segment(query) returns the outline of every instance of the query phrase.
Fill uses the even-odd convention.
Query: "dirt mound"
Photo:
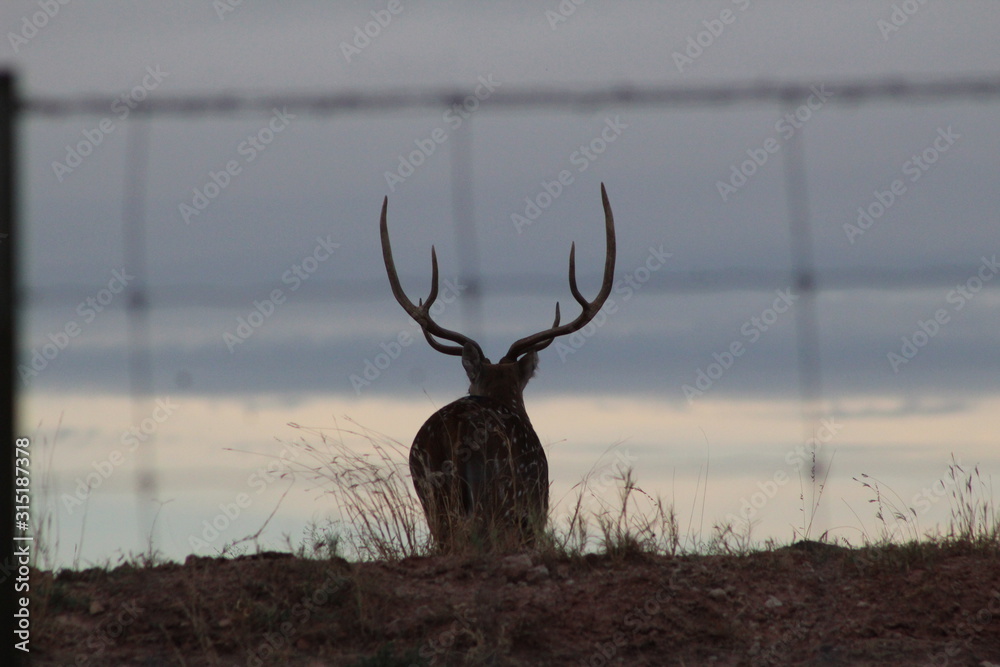
[[[32,658],[37,665],[509,665],[977,665],[1000,665],[1000,556],[945,548],[850,550],[812,543],[744,556],[698,556],[568,557],[540,554],[482,557],[434,556],[387,563],[305,560],[277,553],[230,559],[189,558],[185,564],[34,574]]]

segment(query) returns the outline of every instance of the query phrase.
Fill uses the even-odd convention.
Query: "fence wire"
[[[138,118],[129,124],[122,232],[126,264],[134,268],[137,278],[130,284],[127,305],[130,393],[135,416],[148,414],[153,390],[149,319],[152,299],[146,277],[146,227],[145,210],[149,125],[155,117],[257,114],[283,107],[297,113],[325,116],[446,107],[463,102],[468,92],[455,88],[248,95],[228,94],[215,95],[161,96],[145,101],[132,111]],[[819,422],[823,388],[816,297],[821,290],[854,285],[882,285],[893,289],[925,286],[949,279],[955,270],[943,266],[924,270],[880,270],[824,273],[821,282],[813,260],[803,132],[793,138],[783,165],[794,283],[801,294],[801,306],[795,309],[798,380],[804,434],[807,440]],[[561,109],[586,111],[596,107],[717,107],[734,105],[767,104],[793,108],[814,91],[812,82],[764,82],[694,86],[650,86],[612,85],[600,88],[506,88],[491,95],[490,104],[493,109]],[[917,80],[887,79],[869,81],[847,80],[823,85],[834,93],[834,104],[862,104],[885,100],[895,103],[990,99],[1000,97],[1000,76]],[[451,145],[451,201],[462,274],[469,287],[463,298],[468,300],[473,321],[465,324],[477,327],[480,312],[479,247],[473,215],[475,209],[472,166],[475,124]],[[6,108],[7,122],[26,117],[64,117],[107,113],[107,96],[36,97],[16,98]],[[775,278],[787,280],[789,274],[760,271],[693,272],[673,278],[665,289],[683,292],[745,288],[772,284]],[[139,459],[136,489],[142,507],[151,508],[156,495],[156,460],[152,438]],[[204,305],[205,291],[196,289],[164,297],[173,304]],[[40,300],[63,300],[60,292],[34,295]],[[212,303],[231,302],[237,295],[216,294]],[[150,516],[141,517],[140,534],[149,534]],[[10,357],[9,377],[16,378],[16,353]],[[527,285],[515,281],[514,290],[529,291]],[[11,280],[9,297],[13,304],[17,296]],[[13,146],[0,146],[13,153]]]
[[[813,82],[772,82],[762,81],[749,84],[736,83],[695,86],[644,86],[620,85],[597,89],[575,87],[511,88],[491,94],[490,107],[587,109],[600,106],[721,106],[750,103],[790,103],[812,94]],[[462,103],[469,92],[456,88],[387,91],[349,91],[326,94],[294,93],[255,95],[220,94],[215,95],[161,96],[145,101],[133,111],[138,114],[203,116],[211,114],[266,113],[276,106],[286,106],[300,112],[324,115],[448,106]],[[847,80],[823,84],[834,92],[838,104],[857,104],[889,99],[898,102],[988,98],[1000,96],[1000,76],[915,80],[897,78],[868,81]],[[51,97],[35,96],[18,101],[18,110],[34,115],[59,116],[106,113],[107,98],[100,96]]]

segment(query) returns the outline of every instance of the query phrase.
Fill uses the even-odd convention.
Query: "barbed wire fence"
[[[150,124],[155,118],[222,116],[269,113],[275,106],[320,117],[439,108],[462,104],[468,91],[446,88],[381,91],[360,90],[313,94],[156,96],[137,106],[127,124],[126,162],[121,235],[126,265],[134,268],[135,278],[126,287],[129,393],[137,419],[148,413],[153,391],[149,310],[153,304],[146,273],[147,255],[145,205]],[[801,305],[795,309],[796,360],[803,429],[808,439],[819,420],[823,388],[816,297],[823,290],[859,284],[908,289],[944,283],[952,274],[948,271],[873,270],[861,275],[826,273],[819,281],[813,256],[803,132],[795,132],[783,161],[792,275],[783,272],[779,279],[798,288]],[[63,118],[106,113],[106,96],[18,96],[13,72],[0,73],[0,353],[6,365],[6,379],[0,392],[0,419],[10,444],[19,434],[16,422],[19,313],[34,295],[19,288],[19,251],[23,251],[18,214],[18,156],[16,143],[18,124],[24,118]],[[736,105],[766,104],[793,111],[813,91],[812,83],[764,82],[694,86],[639,86],[506,88],[491,95],[490,107],[528,110],[559,109],[584,112],[603,107],[710,108]],[[1000,75],[928,80],[885,79],[869,81],[847,80],[825,84],[834,94],[832,104],[857,105],[887,100],[897,103],[921,103],[948,100],[989,100],[1000,97]],[[458,140],[450,142],[452,211],[461,278],[469,286],[463,298],[470,302],[472,319],[478,319],[480,296],[474,211],[472,135],[475,123]],[[773,283],[774,274],[720,270],[676,275],[664,289],[683,292],[728,290]],[[157,486],[153,437],[138,451],[136,487],[142,508],[152,508]],[[4,457],[4,478],[13,478],[13,457]],[[5,511],[12,511],[13,495],[4,494]],[[13,545],[10,533],[1,536],[5,545]],[[148,528],[149,516],[140,521]]]

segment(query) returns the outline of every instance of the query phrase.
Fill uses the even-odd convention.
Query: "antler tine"
[[[532,348],[536,352],[541,351],[550,345],[554,339],[554,337]],[[555,318],[552,327],[558,327],[560,320],[560,309],[559,304],[557,301],[555,311]],[[509,361],[517,358],[509,359],[510,355],[509,352],[505,359]]]
[[[589,303],[579,290],[577,284],[575,273],[575,242],[571,243],[571,248],[569,264],[569,280],[571,293],[579,304],[584,308],[588,307]]]
[[[438,295],[439,274],[435,248],[432,245],[432,286],[426,302],[421,299],[418,305],[414,305],[409,299],[402,288],[394,263],[387,227],[387,197],[385,197],[381,213],[380,226],[380,233],[384,262],[393,295],[406,312],[419,324],[429,344],[437,351],[452,355],[461,355],[464,345],[472,345],[482,354],[481,348],[475,341],[459,333],[444,328],[434,322],[430,315],[430,309]],[[446,345],[438,341],[434,337],[445,339],[459,344],[456,346]]]
[[[600,291],[592,302],[588,302],[578,289],[575,273],[575,243],[571,245],[569,274],[570,290],[576,300],[582,307],[582,312],[576,319],[559,327],[559,311],[557,302],[556,320],[552,327],[546,330],[521,339],[512,344],[501,363],[515,361],[517,357],[532,351],[539,351],[550,345],[555,338],[572,333],[584,327],[597,315],[610,294],[613,285],[616,254],[616,242],[613,215],[603,182],[601,188],[602,202],[605,216],[606,238],[606,253],[603,282]]]
[[[436,255],[436,247],[432,244],[431,252],[432,266],[432,286],[431,291],[427,298],[427,302],[426,307],[429,309],[436,300],[438,294],[439,278],[438,265]],[[418,305],[423,306],[422,300]]]

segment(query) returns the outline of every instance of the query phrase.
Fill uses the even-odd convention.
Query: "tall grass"
[[[442,548],[432,543],[421,506],[413,489],[404,446],[382,434],[351,422],[352,428],[313,429],[291,424],[304,434],[288,444],[300,451],[289,464],[289,474],[306,480],[330,496],[330,505],[339,516],[323,529],[312,528],[307,540],[317,547],[337,545],[333,551],[364,560],[394,560],[428,554]],[[532,548],[570,555],[598,552],[621,556],[642,552],[676,554],[680,548],[680,534],[676,513],[658,497],[654,498],[638,486],[632,469],[615,469],[609,480],[618,492],[614,501],[602,497],[595,489],[596,466],[571,491],[576,495],[569,503],[569,512],[557,523],[549,522],[546,533]],[[477,544],[471,539],[467,547],[475,551]],[[462,545],[447,545],[451,551]]]
[[[571,491],[576,493],[570,504],[570,510],[563,522],[549,526],[549,546],[562,553],[575,556],[591,552],[602,552],[612,556],[626,556],[641,553],[662,553],[674,555],[680,550],[680,532],[676,513],[672,505],[666,506],[661,498],[652,496],[638,486],[633,469],[616,469],[610,481],[618,492],[614,502],[602,497],[592,487],[596,469],[592,468]]]
[[[339,519],[331,529],[331,533],[339,527],[340,533],[328,535],[327,540],[336,540],[346,548],[348,555],[364,560],[395,560],[428,553],[431,549],[430,539],[420,504],[413,491],[407,463],[406,449],[399,443],[378,432],[360,426],[352,421],[353,428],[314,429],[290,424],[304,433],[299,439],[288,443],[302,453],[289,464],[292,475],[310,480],[331,496],[331,504],[339,513]]]
[[[432,542],[421,507],[413,488],[407,462],[407,448],[386,436],[351,422],[352,428],[313,429],[292,425],[304,434],[291,444],[301,452],[292,465],[292,474],[309,479],[327,494],[339,517],[319,535],[314,529],[313,542],[330,546],[333,554],[343,545],[346,556],[366,560],[395,560],[442,551]],[[762,548],[770,551],[779,545],[772,539],[759,546],[751,539],[752,521],[743,526],[715,523],[711,537],[703,542],[681,534],[674,506],[644,491],[638,484],[633,469],[613,467],[613,475],[594,467],[571,489],[568,499],[552,508],[545,535],[531,548],[566,556],[600,553],[615,557],[649,553],[674,556],[683,553],[745,555]],[[886,548],[896,544],[963,545],[981,549],[1000,550],[1000,522],[990,484],[981,476],[978,465],[969,473],[953,460],[948,475],[954,482],[950,494],[951,520],[943,532],[922,535],[918,525],[918,512],[878,479],[865,474],[853,479],[871,492],[870,504],[874,505],[875,529],[868,530],[859,516],[864,547]],[[478,547],[471,539],[467,545],[451,545],[449,550]],[[792,532],[808,540],[808,530]],[[556,510],[564,507],[568,510],[554,519]],[[609,499],[607,490],[616,491]]]
[[[1000,544],[1000,517],[997,513],[997,506],[993,496],[992,483],[984,481],[977,464],[969,474],[955,462],[953,457],[953,462],[949,468],[950,474],[958,481],[958,473],[964,474],[964,480],[957,484],[951,493],[950,527],[945,539],[949,541],[966,544],[978,548],[997,548]]]
[[[951,487],[947,495],[950,508],[949,522],[944,531],[938,529],[921,533],[918,522],[920,514],[918,510],[906,503],[897,493],[875,478],[865,474],[853,479],[871,492],[872,497],[867,501],[875,506],[876,529],[869,531],[861,520],[863,545],[878,548],[902,544],[913,545],[921,543],[954,547],[965,547],[977,550],[1000,551],[1000,517],[993,494],[991,481],[984,480],[977,465],[970,471],[966,471],[953,457],[943,480],[941,492],[934,491],[938,498],[945,497],[944,489]]]

